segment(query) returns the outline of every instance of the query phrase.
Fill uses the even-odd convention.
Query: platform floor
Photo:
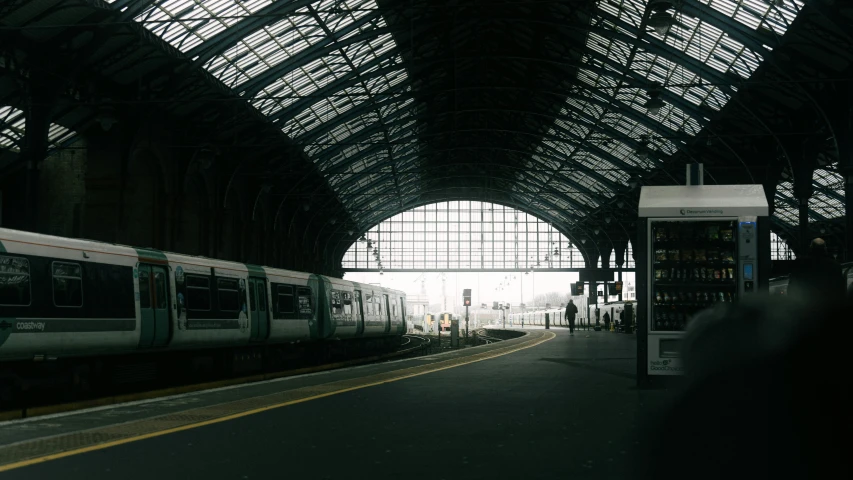
[[[0,474],[5,479],[59,478],[77,480],[96,478],[145,479],[361,479],[592,478],[633,479],[643,434],[642,423],[667,402],[668,392],[635,389],[635,336],[608,332],[581,331],[572,336],[560,328],[551,330],[531,329],[525,337],[462,351],[181,396],[174,398],[0,424]]]

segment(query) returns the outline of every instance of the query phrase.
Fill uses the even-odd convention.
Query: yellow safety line
[[[552,339],[556,336],[553,332],[545,332],[547,336],[528,345],[497,353],[491,356],[476,359],[453,365],[429,369],[422,372],[414,373],[376,382],[342,389],[295,400],[258,408],[208,420],[127,438],[58,453],[25,460],[0,466],[0,472],[3,472],[67,457],[147,439],[227,421],[287,406],[374,386],[449,369],[498,357],[536,346]]]

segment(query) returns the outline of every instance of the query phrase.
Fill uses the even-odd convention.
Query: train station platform
[[[0,472],[7,479],[55,478],[82,480],[96,477],[126,480],[296,478],[300,479],[379,478],[469,479],[480,478],[631,478],[642,439],[641,424],[666,399],[667,391],[641,391],[635,388],[635,336],[608,332],[581,331],[570,337],[567,330],[529,329],[521,338],[440,354],[88,410],[0,423]]]

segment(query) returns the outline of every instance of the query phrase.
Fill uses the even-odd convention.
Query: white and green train
[[[264,347],[303,343],[354,344],[369,339],[395,343],[406,332],[404,292],[312,274],[85,240],[58,237],[0,228],[0,378],[5,368],[25,362],[74,358],[113,358],[118,355],[150,355],[168,352],[225,349],[235,352],[265,352]]]

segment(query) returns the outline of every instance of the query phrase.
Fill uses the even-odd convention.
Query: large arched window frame
[[[583,257],[572,241],[547,222],[532,215],[508,206],[476,201],[448,201],[421,206],[386,219],[366,232],[362,239],[352,245],[342,259],[342,269],[351,271],[380,270],[391,271],[454,270],[507,271],[575,269],[586,267]]]

